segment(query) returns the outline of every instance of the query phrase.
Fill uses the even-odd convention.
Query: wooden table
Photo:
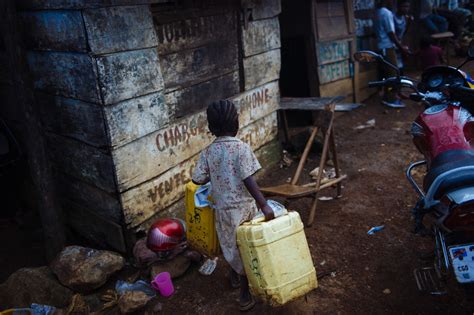
[[[295,173],[290,183],[269,187],[264,187],[260,189],[266,196],[281,196],[288,200],[297,198],[308,197],[312,197],[313,201],[307,223],[308,226],[312,225],[316,211],[319,191],[323,189],[337,185],[337,195],[341,196],[341,182],[345,177],[340,174],[333,131],[333,125],[336,102],[342,100],[344,97],[339,97],[321,98],[282,98],[280,104],[280,113],[283,121],[283,125],[286,141],[289,142],[289,130],[285,110],[302,110],[310,112],[313,117],[313,124],[311,133],[299,162]],[[324,135],[323,149],[319,166],[319,172],[315,182],[303,185],[298,185],[298,182],[318,131],[322,131]],[[335,166],[336,177],[323,183],[322,178],[323,171],[326,165],[328,151],[331,151],[331,159]]]

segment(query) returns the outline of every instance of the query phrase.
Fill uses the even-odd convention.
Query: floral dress
[[[258,210],[255,201],[244,185],[243,180],[252,175],[262,167],[250,147],[245,143],[234,137],[218,137],[212,144],[202,151],[192,176],[193,182],[202,183],[211,182],[211,193],[214,203],[216,222],[216,230],[223,254],[226,260],[237,273],[244,274],[243,266],[237,246],[236,239],[236,231],[238,226],[242,223],[249,220],[254,217]]]

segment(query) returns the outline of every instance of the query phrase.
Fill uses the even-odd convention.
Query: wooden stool
[[[342,191],[341,181],[347,177],[340,174],[333,131],[334,114],[336,103],[340,98],[281,98],[281,109],[284,122],[285,135],[288,135],[288,127],[286,123],[285,109],[315,110],[319,111],[318,119],[314,120],[312,131],[306,145],[294,175],[290,183],[269,187],[260,188],[266,196],[280,196],[286,199],[292,199],[304,197],[312,197],[313,201],[307,223],[308,227],[312,225],[316,211],[319,191],[332,186],[337,185],[337,196],[340,196]],[[323,148],[319,167],[319,171],[315,182],[304,185],[297,185],[311,148],[317,134],[319,130],[323,131],[324,137]],[[335,178],[322,182],[323,171],[326,165],[328,151],[331,151],[331,159],[334,164],[336,174]]]

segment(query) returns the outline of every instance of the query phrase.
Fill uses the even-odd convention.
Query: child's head
[[[433,42],[431,38],[432,37],[425,36],[421,38],[420,44],[420,48],[427,48],[431,46]]]
[[[239,128],[238,113],[236,108],[233,102],[228,100],[220,100],[212,103],[208,106],[207,111],[208,126],[211,133],[218,137],[221,136],[235,136],[237,133]]]

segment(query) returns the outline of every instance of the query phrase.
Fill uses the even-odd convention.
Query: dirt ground
[[[343,182],[343,198],[327,201],[320,201],[314,225],[305,231],[318,275],[326,275],[319,280],[319,287],[303,297],[279,308],[272,308],[260,303],[248,314],[353,314],[368,313],[437,314],[447,313],[468,314],[474,313],[474,302],[467,300],[464,291],[454,282],[449,283],[449,295],[438,297],[420,294],[417,289],[413,273],[415,268],[432,264],[430,260],[422,260],[421,256],[432,249],[432,238],[414,235],[410,211],[416,201],[415,193],[406,180],[404,172],[409,162],[422,158],[413,146],[409,132],[411,122],[422,109],[421,105],[409,102],[407,108],[399,110],[389,109],[380,105],[379,97],[375,96],[367,102],[365,106],[348,113],[338,113],[335,123],[335,134],[342,172],[349,177]],[[207,277],[200,275],[195,265],[183,276],[174,281],[176,292],[170,299],[157,298],[162,305],[162,314],[238,314],[238,290],[231,290],[227,276],[228,268],[221,256],[216,273]],[[284,182],[294,173],[296,162],[289,168],[269,170],[260,182],[261,186]],[[299,212],[305,221],[307,217],[311,199],[293,201],[288,208]],[[309,180],[308,173],[319,163],[318,153],[312,153],[303,173],[307,176],[301,180]],[[355,130],[355,126],[362,124],[371,119],[375,119],[376,123],[374,128]],[[385,229],[371,236],[366,234],[370,227],[385,224]],[[334,196],[336,191],[326,190],[319,196]]]
[[[436,297],[419,294],[413,274],[415,268],[432,264],[430,260],[422,260],[420,256],[432,249],[432,238],[414,235],[410,211],[416,201],[415,193],[403,174],[409,162],[421,158],[412,144],[409,132],[411,122],[422,109],[421,105],[410,102],[407,108],[400,110],[388,109],[380,105],[378,96],[374,96],[364,107],[350,113],[338,114],[335,123],[335,132],[342,172],[349,177],[344,183],[342,199],[320,202],[314,225],[305,229],[315,266],[318,274],[335,273],[320,279],[318,288],[306,296],[279,308],[272,308],[259,303],[250,314],[269,313],[293,314],[404,313],[412,314],[473,313],[474,303],[466,300],[464,292],[456,283],[450,283],[448,296]],[[195,268],[184,277],[176,280],[177,294],[168,300],[162,300],[164,313],[190,313],[219,314],[238,313],[237,304],[238,290],[231,290],[226,276],[227,268],[222,259],[216,272],[208,277],[201,276]],[[283,182],[293,174],[296,164],[287,169],[277,169],[270,171],[260,184],[265,185]],[[300,212],[303,219],[307,218],[311,200],[292,201],[289,208]],[[355,126],[365,123],[368,119],[376,119],[376,124],[373,129],[353,130]],[[318,157],[314,154],[303,172],[308,173],[318,164]],[[385,229],[371,236],[366,234],[370,227],[385,224]],[[325,190],[321,195],[334,196],[336,191]]]

